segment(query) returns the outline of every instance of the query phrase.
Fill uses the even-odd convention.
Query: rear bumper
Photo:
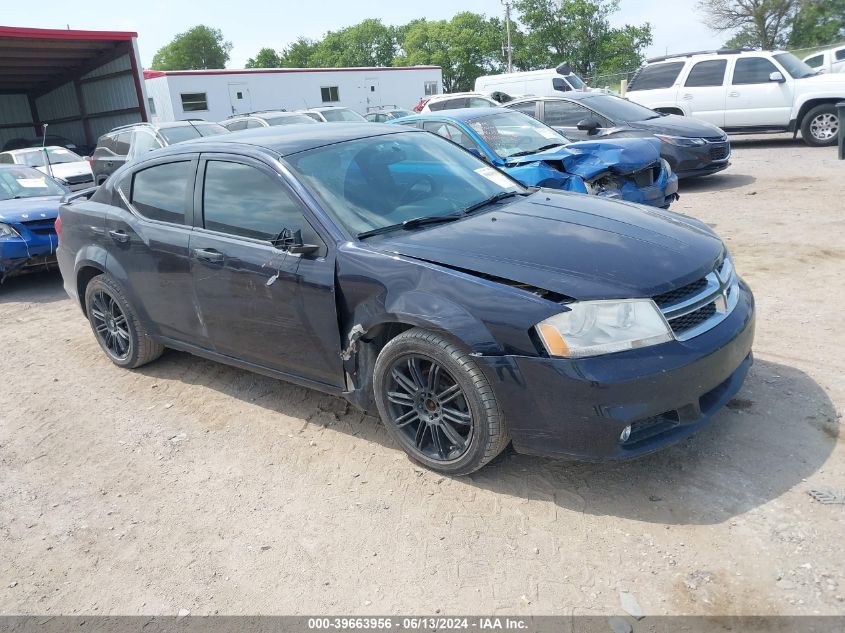
[[[515,448],[520,452],[557,456],[569,456],[591,460],[618,460],[650,453],[692,435],[710,421],[715,413],[738,392],[752,363],[751,349],[754,333],[754,302],[749,289],[742,284],[738,305],[728,317],[714,328],[688,341],[675,341],[657,346],[599,357],[576,360],[505,356],[499,357],[481,357],[483,369],[490,380],[506,417]],[[630,440],[622,442],[620,436],[627,425],[633,425]]]

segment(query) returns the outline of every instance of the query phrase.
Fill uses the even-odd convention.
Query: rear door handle
[[[740,95],[740,93],[736,91],[733,91],[728,93],[728,97],[739,97]]]
[[[220,263],[224,261],[225,257],[222,253],[212,249],[194,249],[193,253],[196,258],[211,263]]]
[[[117,242],[121,243],[125,243],[129,241],[130,237],[125,231],[121,230],[109,230],[108,232],[111,237]]]
[[[693,95],[688,93],[686,94],[685,94],[681,97],[685,100],[691,100],[693,99]]]

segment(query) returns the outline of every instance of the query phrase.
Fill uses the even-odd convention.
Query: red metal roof
[[[47,29],[20,27],[4,26],[0,25],[0,38],[54,39],[63,40],[90,40],[94,41],[111,40],[130,40],[139,36],[134,32],[110,31],[98,31],[55,29]]]
[[[267,69],[243,69],[195,70],[166,71],[144,70],[144,79],[150,79],[165,76],[188,76],[221,75],[259,74],[290,73],[337,72],[350,72],[361,71],[365,72],[388,71],[429,70],[441,70],[440,66],[409,66],[407,67],[358,67],[336,68],[289,68]]]

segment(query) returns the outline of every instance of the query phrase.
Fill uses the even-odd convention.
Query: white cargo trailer
[[[294,110],[312,107],[331,105],[348,107],[362,114],[382,106],[413,107],[422,96],[440,93],[442,86],[442,70],[436,66],[415,66],[411,67],[373,67],[304,69],[294,68],[272,69],[162,71],[143,71],[149,100],[151,120],[161,122],[194,119],[219,121],[233,115],[254,111],[280,109]]]

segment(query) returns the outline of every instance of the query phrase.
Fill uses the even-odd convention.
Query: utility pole
[[[511,9],[511,0],[501,0],[505,7],[505,8],[507,39],[507,72],[512,74],[513,68],[512,55],[513,51],[511,39],[510,19]]]

